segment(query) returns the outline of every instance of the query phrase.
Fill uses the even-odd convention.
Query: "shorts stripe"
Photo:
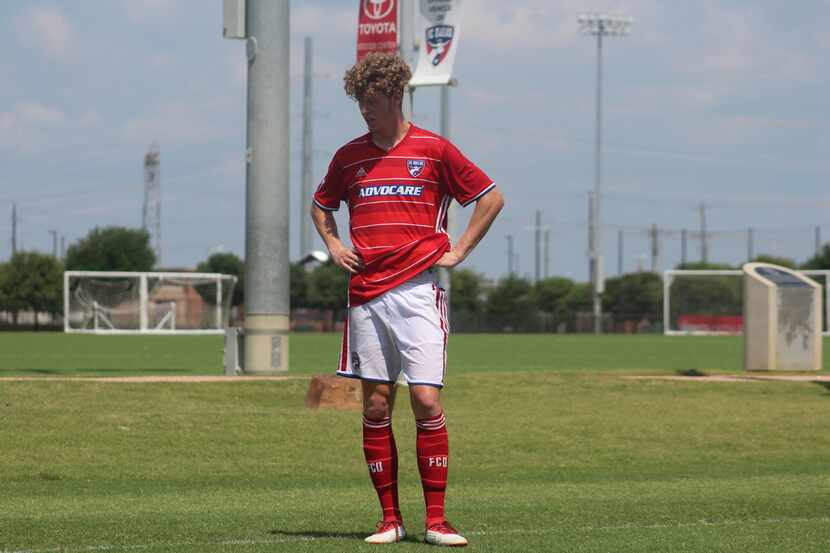
[[[439,287],[436,286],[436,307],[439,317],[440,326],[443,334],[443,356],[442,381],[446,375],[447,357],[448,326],[446,320],[446,292]]]
[[[344,330],[338,369],[337,373],[346,373],[348,368],[348,352],[349,337],[348,330],[349,322],[348,309],[344,323]]]

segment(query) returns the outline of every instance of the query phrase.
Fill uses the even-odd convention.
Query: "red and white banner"
[[[360,0],[360,8],[358,22],[357,57],[358,62],[366,55],[372,52],[396,53],[398,48],[397,40],[398,8],[396,0]]]
[[[444,85],[449,83],[452,78],[454,63],[460,35],[461,0],[420,0],[418,13],[415,28],[420,45],[416,68],[409,84],[413,86]]]

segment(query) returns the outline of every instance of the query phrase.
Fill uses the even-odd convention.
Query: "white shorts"
[[[402,371],[408,384],[423,384],[442,388],[446,364],[446,349],[449,330],[445,291],[438,286],[435,270],[428,269],[399,286],[364,304],[350,308],[346,322],[337,375],[384,383],[395,383]]]

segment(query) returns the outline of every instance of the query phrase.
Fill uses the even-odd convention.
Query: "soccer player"
[[[375,533],[365,539],[370,543],[395,543],[406,535],[399,506],[397,484],[398,458],[391,422],[396,382],[402,372],[408,385],[417,431],[416,449],[426,508],[426,541],[435,545],[464,546],[468,541],[445,519],[444,504],[449,455],[445,415],[440,399],[446,365],[446,346],[449,329],[445,293],[438,285],[435,267],[453,268],[464,260],[483,237],[505,202],[492,180],[450,142],[407,121],[402,114],[402,98],[411,73],[405,62],[395,54],[370,53],[346,72],[344,78],[346,94],[356,100],[369,132],[345,144],[336,152],[313,198],[311,217],[335,264],[350,273],[349,306],[337,375],[361,379],[363,396],[363,448],[370,475],[384,513]],[[452,245],[446,230],[448,208],[453,198],[463,206],[476,205],[463,235]],[[343,201],[348,205],[352,249],[341,241],[333,214]]]

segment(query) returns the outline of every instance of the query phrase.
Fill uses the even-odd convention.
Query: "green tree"
[[[483,310],[482,293],[482,283],[483,277],[471,269],[456,269],[451,272],[451,293],[452,309],[473,313],[479,313]]]
[[[108,227],[102,228],[96,227],[77,243],[70,246],[67,251],[66,258],[66,269],[73,270],[121,271],[150,271],[156,263],[155,255],[151,247],[149,234],[145,230],[120,227]]]
[[[482,316],[484,311],[483,290],[483,277],[471,269],[454,269],[451,273],[451,285],[450,304],[451,328],[457,328],[462,331],[474,331],[481,330]]]
[[[807,269],[830,269],[830,242],[825,244],[819,252],[804,263],[800,268]]]
[[[647,318],[653,321],[660,318],[662,302],[662,278],[658,274],[650,272],[636,272],[608,279],[603,297],[604,310],[613,313],[617,319],[636,320]]]
[[[347,302],[348,273],[330,261],[318,266],[306,275],[306,283],[307,303],[309,307],[320,309],[329,309],[338,312],[345,310]]]
[[[245,266],[243,261],[236,255],[232,253],[215,253],[209,256],[207,260],[198,264],[197,268],[197,272],[206,273],[218,273],[237,276],[237,281],[234,287],[233,294],[231,301],[232,307],[244,304],[244,282]],[[195,288],[206,302],[214,303],[216,298],[214,287],[206,285],[199,285]]]
[[[290,265],[290,304],[291,308],[299,308],[308,307],[307,290],[307,272],[302,263],[294,263]]]
[[[772,264],[794,269],[798,266],[795,260],[789,258],[770,255],[764,254],[760,254],[752,259],[753,262],[759,262]]]
[[[490,291],[487,297],[485,308],[489,326],[494,330],[505,331],[529,331],[538,329],[538,313],[534,304],[531,284],[526,280],[511,275],[499,281],[497,285]]]
[[[590,283],[575,283],[567,293],[566,295],[561,298],[556,309],[555,316],[557,321],[564,322],[573,328],[574,326],[577,314],[586,312],[591,313],[593,308],[592,287]]]
[[[62,309],[62,279],[63,267],[59,261],[50,256],[34,252],[17,252],[0,272],[0,309],[11,311],[15,325],[20,311],[31,311],[35,313],[59,314]],[[38,329],[37,316],[35,316],[35,328]]]
[[[533,290],[533,297],[535,304],[541,311],[552,314],[556,313],[560,303],[574,287],[574,282],[570,279],[562,277],[553,277],[541,280],[534,285]]]

